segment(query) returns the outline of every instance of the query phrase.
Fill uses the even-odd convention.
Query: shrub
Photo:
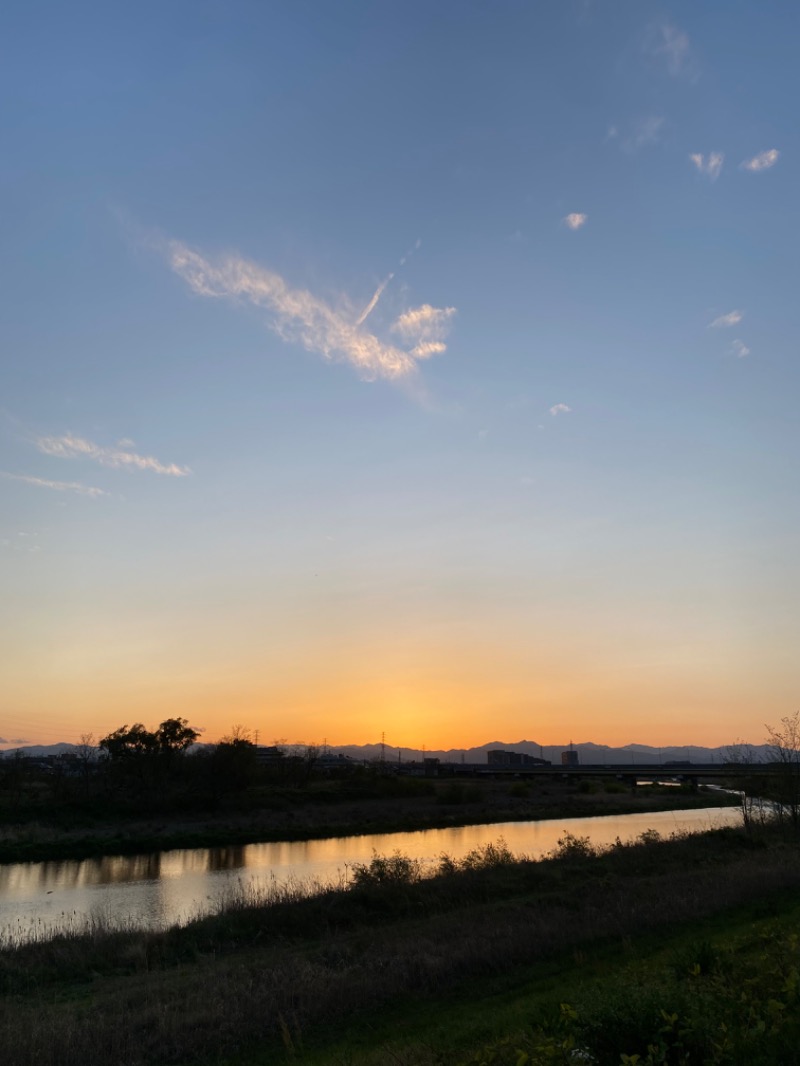
[[[583,859],[592,857],[596,854],[596,850],[592,844],[588,836],[577,836],[565,830],[563,835],[559,837],[556,848],[550,853],[549,857],[557,859]]]
[[[503,866],[513,865],[516,861],[514,856],[501,836],[497,841],[474,849],[466,854],[459,864],[461,869],[468,870],[491,869]]]
[[[397,851],[388,857],[374,854],[369,864],[354,864],[351,870],[352,885],[360,887],[364,887],[382,884],[407,885],[416,883],[421,879],[422,873],[420,860],[412,858]]]
[[[636,839],[636,843],[643,846],[653,845],[659,843],[662,839],[660,834],[656,829],[648,828],[641,833]]]

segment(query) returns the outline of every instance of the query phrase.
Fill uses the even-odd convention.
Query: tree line
[[[83,734],[72,754],[32,759],[19,752],[0,760],[0,821],[5,813],[12,816],[56,805],[66,818],[69,810],[132,814],[216,809],[221,805],[257,802],[259,790],[268,795],[281,788],[302,788],[312,780],[319,750],[312,746],[296,746],[293,751],[273,748],[274,759],[260,763],[252,732],[237,725],[216,744],[194,748],[202,732],[183,717],[172,717],[152,729],[142,723],[124,724],[96,741],[93,734]]]

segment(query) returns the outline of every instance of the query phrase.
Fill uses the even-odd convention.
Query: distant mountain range
[[[326,746],[325,751],[332,754],[342,754],[357,761],[374,761],[384,758],[386,762],[397,763],[420,761],[424,758],[437,758],[444,762],[486,763],[489,749],[502,749],[545,759],[556,765],[560,764],[562,752],[568,748],[563,745],[541,745],[534,741],[521,740],[517,741],[494,741],[476,747],[441,750],[428,750],[396,747],[377,743],[361,745]],[[622,747],[614,747],[586,742],[571,745],[578,754],[579,764],[611,764],[632,763],[657,765],[665,762],[688,761],[701,763],[724,762],[729,758],[731,745],[712,748],[692,745],[659,748],[641,744],[629,744]],[[76,746],[68,743],[58,743],[53,745],[29,745],[0,752],[0,757],[19,751],[30,757],[39,757],[66,754],[76,751]],[[768,750],[766,745],[745,745],[751,760],[759,761],[765,758]],[[303,745],[289,745],[293,749],[302,749]],[[210,745],[195,745],[200,749]]]
[[[15,747],[10,747],[0,753],[0,757],[5,756],[12,755],[18,752],[30,757],[41,757],[74,753],[77,749],[76,745],[61,742],[53,745],[23,745]]]
[[[572,744],[581,764],[610,764],[631,763],[656,765],[669,761],[689,761],[701,763],[724,762],[730,758],[731,744],[712,748],[693,745],[669,746],[661,748],[640,744],[629,744],[622,747],[614,747],[587,742]],[[399,749],[386,745],[382,754],[387,762],[419,761],[423,758],[437,758],[445,762],[486,763],[489,749],[499,749],[521,753],[547,760],[560,765],[562,752],[569,749],[570,745],[541,745],[535,741],[521,740],[517,741],[494,741],[476,747],[439,750]],[[330,747],[330,752],[343,754],[358,760],[381,759],[382,744]],[[757,761],[766,757],[767,745],[745,745],[749,758]]]

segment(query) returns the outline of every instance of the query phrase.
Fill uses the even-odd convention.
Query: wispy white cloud
[[[418,237],[414,244],[399,260],[399,265],[403,266],[421,246],[423,242]]]
[[[732,353],[738,358],[744,358],[751,354],[751,350],[739,339],[735,339],[732,343]]]
[[[94,460],[106,467],[135,469],[149,471],[162,475],[178,477],[187,476],[190,472],[189,468],[172,463],[166,464],[151,456],[145,456],[117,447],[105,447],[68,433],[59,437],[40,437],[35,442],[38,449],[44,454],[66,459],[83,458]]]
[[[717,179],[721,171],[724,161],[724,154],[711,152],[707,157],[700,153],[691,154],[689,158],[696,167],[700,173],[706,175],[713,181]]]
[[[549,408],[549,413],[554,417],[564,413],[570,413],[573,409],[564,403],[557,403]]]
[[[651,51],[665,59],[669,73],[677,77],[690,71],[690,42],[687,34],[670,23],[663,23],[653,29],[651,40]]]
[[[372,300],[360,317],[353,313],[351,307],[335,308],[306,290],[290,288],[281,276],[239,256],[229,255],[213,262],[180,242],[172,241],[168,246],[171,267],[198,295],[243,300],[269,311],[271,328],[286,341],[299,343],[308,351],[317,353],[328,359],[341,359],[355,367],[364,378],[400,379],[412,375],[417,368],[417,359],[430,355],[431,351],[407,351],[384,341],[363,327],[364,318],[375,306]],[[419,335],[417,342],[436,342],[442,340],[439,336]],[[453,308],[430,310],[448,317],[456,312]],[[376,303],[382,289],[372,298]]]
[[[781,153],[775,148],[762,152],[740,164],[741,168],[753,172],[757,172],[771,168],[776,164]]]
[[[411,350],[411,354],[420,359],[428,358],[433,355],[442,353],[446,351],[447,345],[441,341],[421,341]]]
[[[624,150],[629,153],[634,153],[645,147],[659,143],[665,120],[663,116],[652,115],[644,118],[635,123],[630,134],[622,140],[621,145]]]
[[[7,537],[0,539],[0,547],[11,550],[12,552],[29,554],[33,553],[37,553],[42,550],[40,544],[36,542],[39,535],[37,532],[18,531],[14,540]]]
[[[405,336],[417,336],[432,329],[441,330],[457,311],[454,307],[436,308],[428,304],[424,304],[400,315],[392,325],[393,330]]]
[[[97,487],[87,486],[77,482],[69,482],[50,480],[32,476],[15,474],[0,470],[0,477],[11,480],[19,481],[37,487],[44,488],[60,492],[73,492],[91,497],[98,497],[108,495],[105,491]]]
[[[730,312],[722,315],[716,318],[710,323],[708,328],[727,328],[738,324],[743,319],[743,313],[739,310],[734,309]]]
[[[576,213],[567,214],[562,220],[567,227],[572,230],[578,230],[588,221],[588,215],[584,213]]]
[[[456,312],[455,307],[436,308],[428,304],[424,304],[400,315],[391,326],[392,331],[401,335],[407,343],[415,344],[410,354],[420,360],[445,351],[446,347],[444,340],[449,331],[452,319]]]

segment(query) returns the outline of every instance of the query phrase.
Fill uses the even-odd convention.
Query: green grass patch
[[[518,967],[497,976],[468,981],[441,998],[411,996],[309,1040],[295,1032],[293,1050],[287,1059],[313,1066],[374,1066],[386,1062],[417,1066],[441,1066],[445,1063],[508,1066],[545,1066],[552,1063],[595,1063],[599,1066],[655,1066],[662,1063],[735,1064],[742,1066],[789,1066],[800,1061],[798,987],[800,902],[793,891],[748,904],[708,919],[633,939],[627,937],[548,958],[533,966]],[[275,1061],[275,1048],[226,1059],[226,1066],[258,1066]]]

